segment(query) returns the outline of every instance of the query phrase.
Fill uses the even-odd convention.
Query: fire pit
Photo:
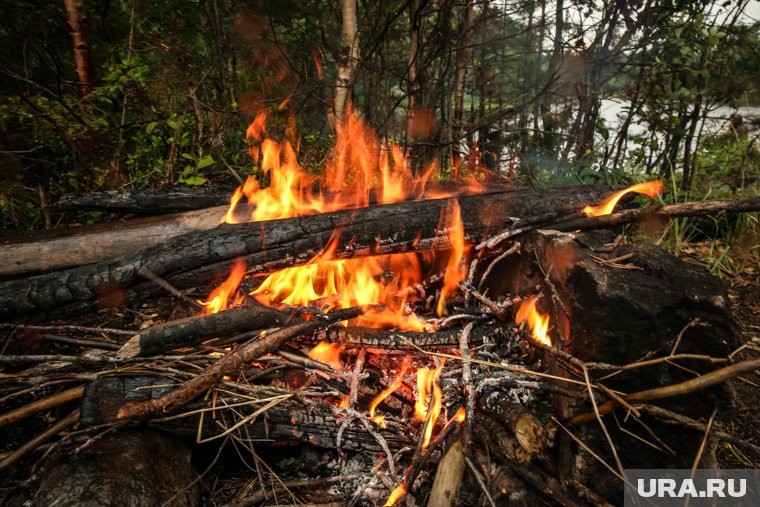
[[[47,411],[52,420],[35,428],[29,443],[3,456],[0,467],[30,480],[27,492],[41,505],[64,493],[71,504],[91,497],[144,504],[194,505],[200,483],[214,478],[234,505],[301,503],[337,505],[497,505],[545,501],[571,505],[619,503],[624,468],[688,468],[709,458],[704,443],[733,436],[712,429],[716,410],[732,406],[724,382],[760,367],[759,360],[736,361],[731,354],[740,344],[721,281],[651,245],[632,245],[606,228],[696,214],[757,209],[757,199],[641,208],[631,207],[633,195],[658,196],[662,182],[647,182],[624,189],[596,186],[534,191],[474,180],[449,184],[431,181],[432,168],[414,175],[398,146],[383,144],[352,114],[320,179],[299,167],[292,146],[266,138],[263,113],[249,126],[250,153],[269,178],[266,186],[251,178],[235,192],[219,228],[177,237],[127,256],[19,280],[0,282],[0,312],[15,344],[19,336],[38,336],[67,350],[30,354],[20,345],[1,358],[4,412],[0,426],[15,429],[9,439],[25,440],[20,422]],[[189,441],[199,455],[213,449],[200,476],[191,470]],[[238,462],[234,478],[221,474],[220,455]],[[112,463],[120,444],[135,450],[119,465]],[[161,461],[146,474],[132,473],[141,462]],[[99,465],[115,472],[88,484]],[[734,439],[746,452],[757,452],[757,445]],[[44,460],[29,458],[44,445]],[[201,297],[193,287],[214,287]],[[47,320],[43,327],[17,323]],[[104,322],[115,317],[122,328]],[[139,485],[153,481],[156,491]],[[251,474],[241,480],[243,464]],[[76,333],[90,338],[60,337]]]

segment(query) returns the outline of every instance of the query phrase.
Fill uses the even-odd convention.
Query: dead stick
[[[50,409],[65,403],[82,397],[84,390],[84,386],[78,386],[37,401],[36,401],[0,416],[0,428],[4,427],[22,420],[42,411]]]
[[[644,401],[650,401],[695,392],[709,387],[746,373],[760,369],[760,359],[756,359],[740,362],[680,383],[637,392],[623,397],[629,403]],[[571,417],[566,423],[570,425],[584,424],[593,420],[597,417],[594,412],[585,412]],[[598,406],[599,414],[604,415],[615,409],[619,404],[613,400]]]
[[[760,211],[760,196],[741,199],[700,201],[674,204],[655,207],[629,209],[607,215],[592,217],[582,217],[553,224],[549,227],[561,231],[588,230],[602,228],[629,223],[643,219],[652,218],[672,218],[703,215],[714,215],[724,213],[734,213]]]
[[[194,316],[157,325],[136,334],[126,343],[115,356],[120,357],[131,357],[157,355],[170,350],[192,346],[216,337],[226,336],[245,331],[283,325],[290,318],[286,313],[264,306],[240,306],[213,314],[201,316]]]
[[[14,451],[3,459],[0,463],[0,471],[1,471],[21,460],[25,456],[37,448],[49,439],[75,423],[79,420],[79,409],[76,409],[68,415],[34,438]]]
[[[465,463],[464,450],[461,437],[455,441],[446,451],[438,465],[435,477],[433,483],[427,507],[452,507],[457,505],[458,496],[464,473]]]
[[[287,327],[274,332],[266,337],[247,343],[236,350],[226,355],[215,364],[209,367],[201,374],[184,384],[179,388],[157,399],[124,404],[118,411],[117,418],[122,419],[144,420],[152,418],[161,413],[172,412],[196,398],[216,384],[225,374],[235,370],[267,353],[273,353],[297,337],[305,335],[338,321],[354,318],[364,313],[365,308],[358,307],[338,310],[316,319]]]
[[[172,285],[154,273],[146,266],[142,266],[137,273],[146,278],[172,295],[188,303],[197,309],[202,309],[205,307],[197,301],[187,296]]]
[[[517,223],[476,246],[477,251],[483,248],[494,248],[504,240],[521,235],[539,228],[564,231],[590,230],[630,223],[649,218],[672,218],[701,215],[714,215],[724,213],[735,213],[760,211],[760,197],[749,197],[751,198],[728,200],[716,200],[680,203],[655,207],[628,209],[611,214],[593,217],[574,217],[570,215],[561,216],[557,219],[548,221],[528,218],[521,220]],[[536,218],[547,218],[543,215]]]
[[[675,424],[685,426],[696,431],[706,431],[707,425],[682,414],[676,413],[658,406],[645,404],[638,407],[643,411],[648,413],[669,424]],[[719,439],[749,450],[756,454],[760,458],[760,446],[754,444],[744,439],[736,437],[728,433],[721,431],[713,431],[713,435]]]

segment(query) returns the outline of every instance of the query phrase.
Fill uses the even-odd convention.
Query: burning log
[[[0,319],[16,320],[77,314],[94,310],[99,306],[119,304],[157,293],[157,289],[146,284],[137,287],[143,266],[180,289],[198,285],[225,276],[233,260],[242,257],[249,268],[249,273],[264,272],[306,262],[313,254],[325,247],[336,229],[343,230],[335,255],[341,257],[448,247],[446,240],[441,238],[438,226],[443,211],[450,204],[447,199],[397,203],[259,223],[225,224],[210,230],[183,235],[125,257],[60,272],[0,283]],[[469,238],[478,241],[513,217],[553,213],[574,213],[588,202],[598,202],[609,193],[609,187],[570,187],[550,190],[515,189],[481,195],[460,196],[461,218]]]
[[[478,398],[478,407],[482,412],[490,415],[493,419],[509,429],[521,447],[531,455],[535,455],[545,448],[553,435],[554,431],[550,429],[537,417],[522,406],[508,400],[502,392],[494,391]]]
[[[258,306],[241,306],[210,315],[195,316],[154,326],[133,336],[118,352],[117,357],[132,357],[158,355],[174,349],[193,346],[215,337],[222,337],[246,331],[258,330],[282,325],[290,319],[289,315],[273,308]]]

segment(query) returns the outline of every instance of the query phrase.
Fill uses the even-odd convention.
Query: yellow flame
[[[389,386],[378,394],[372,401],[369,407],[370,419],[383,429],[385,429],[386,425],[384,416],[375,416],[375,411],[378,405],[400,387],[402,383],[404,374],[405,374],[411,363],[411,358],[407,355],[401,364],[400,371]]]
[[[454,200],[452,205],[447,212],[443,221],[444,225],[448,230],[448,237],[451,247],[445,272],[443,285],[436,309],[439,316],[442,316],[445,302],[458,289],[458,284],[466,278],[466,269],[461,269],[461,262],[465,254],[464,231],[464,227],[461,218],[461,210],[458,201]]]
[[[391,507],[396,504],[396,502],[405,496],[407,492],[406,486],[402,483],[393,490],[384,505],[384,507]]]
[[[515,319],[518,324],[526,323],[530,327],[533,339],[539,343],[551,347],[551,341],[548,335],[549,319],[549,315],[540,313],[536,308],[537,301],[535,296],[531,296],[524,300],[518,310]]]
[[[342,365],[340,356],[344,348],[343,346],[324,341],[320,341],[316,346],[312,348],[308,355],[309,358],[320,362],[330,366],[335,370],[342,370]]]
[[[434,370],[422,368],[417,371],[417,397],[415,401],[415,408],[414,419],[421,421],[428,420],[428,413],[430,412],[429,422],[424,429],[422,448],[427,448],[431,439],[433,428],[440,414],[442,406],[441,400],[442,396],[442,392],[438,382],[439,377],[444,365],[444,361],[442,361],[440,366]]]
[[[228,308],[230,296],[236,292],[245,274],[246,266],[243,260],[237,258],[232,267],[229,276],[222,284],[212,291],[206,301],[197,301],[204,306],[201,314],[205,315],[217,313]],[[235,300],[232,304],[239,304]]]

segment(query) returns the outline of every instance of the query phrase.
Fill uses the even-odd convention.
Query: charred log
[[[295,396],[287,397],[289,392],[272,388],[250,386],[261,399],[279,396],[287,399],[273,405],[257,417],[249,417],[265,403],[252,402],[247,406],[238,406],[228,411],[218,403],[215,410],[211,400],[187,407],[189,415],[149,421],[150,426],[181,436],[195,438],[200,434],[202,439],[207,440],[218,437],[247,417],[244,428],[245,439],[275,442],[303,442],[326,448],[336,448],[341,422],[340,415],[335,407],[321,400]],[[114,419],[118,410],[126,402],[141,402],[158,399],[172,391],[165,378],[145,376],[115,376],[98,379],[87,386],[82,404],[81,423],[84,427],[97,425]],[[383,451],[377,441],[358,422],[343,429],[340,448],[373,452]],[[398,428],[383,435],[390,449],[398,449],[411,443],[407,430]],[[205,407],[210,412],[204,415],[192,410]],[[241,400],[224,400],[230,403]]]
[[[439,218],[450,200],[428,200],[394,204],[258,223],[225,224],[208,231],[186,234],[124,257],[92,265],[0,284],[0,319],[23,320],[42,315],[47,317],[91,311],[99,307],[114,306],[127,302],[134,293],[127,290],[140,281],[140,269],[144,266],[179,288],[187,287],[190,282],[179,275],[211,265],[214,272],[237,258],[244,258],[250,270],[262,269],[269,263],[303,263],[325,246],[337,228],[343,230],[335,255],[346,257],[379,253],[388,253],[447,245],[438,230]],[[478,242],[513,216],[533,216],[549,212],[570,213],[589,203],[599,203],[611,190],[607,187],[569,187],[549,190],[516,189],[483,195],[459,197],[463,222],[470,239]]]
[[[54,464],[51,459],[42,475],[31,505],[39,506],[60,505],[79,505],[83,506],[112,505],[136,506],[145,505],[170,505],[174,507],[187,507],[200,505],[200,487],[196,480],[197,474],[192,468],[190,447],[180,438],[150,429],[133,429],[109,434],[98,439],[78,453],[63,455]]]
[[[123,192],[111,191],[92,192],[76,195],[65,195],[61,197],[57,204],[58,209],[66,211],[101,211],[155,215],[208,208],[222,206],[229,203],[235,188],[223,186],[211,187],[182,187],[134,189]]]

